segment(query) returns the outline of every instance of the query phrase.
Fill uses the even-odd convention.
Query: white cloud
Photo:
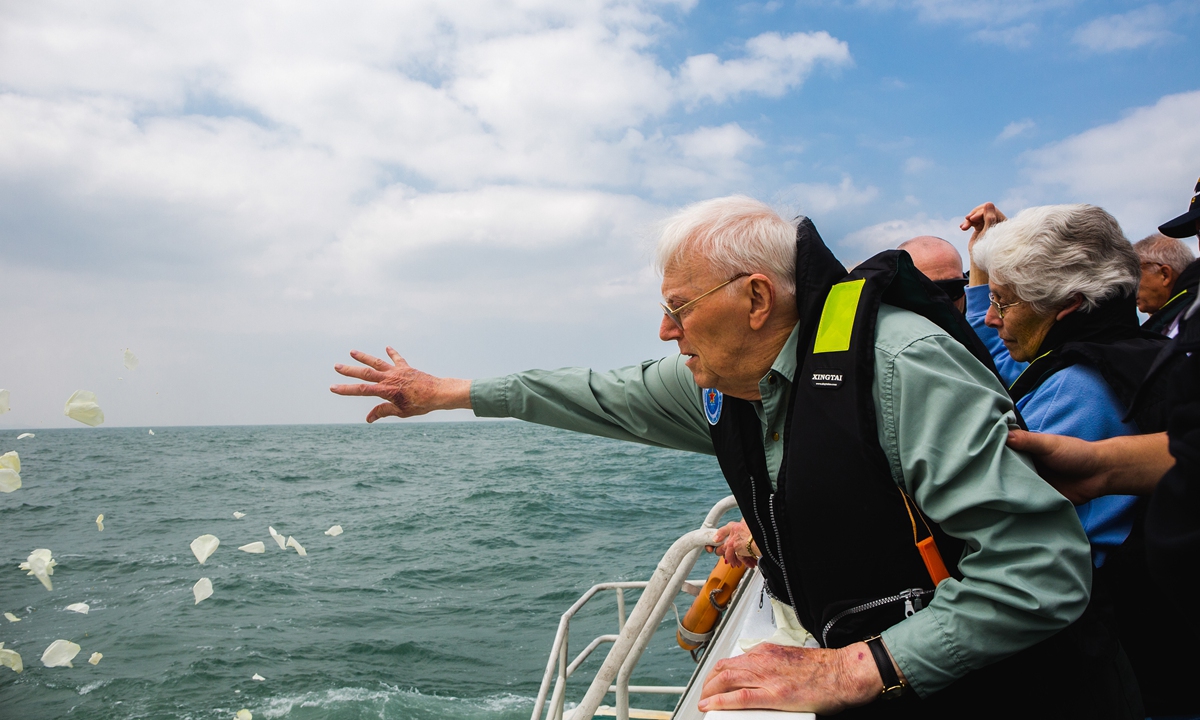
[[[1010,122],[999,134],[996,139],[996,142],[1002,142],[1027,133],[1036,128],[1036,123],[1030,119]]]
[[[933,161],[923,157],[917,156],[907,158],[904,164],[904,172],[910,175],[919,174],[930,168],[934,165]]]
[[[896,247],[901,243],[914,237],[925,235],[940,237],[954,244],[965,257],[967,236],[958,228],[963,218],[937,218],[921,213],[911,217],[891,220],[875,224],[849,233],[838,243],[844,248],[861,253],[860,259],[870,256],[880,251]]]
[[[797,33],[785,36],[770,32],[752,38],[745,43],[745,57],[723,61],[713,53],[688,57],[680,69],[681,94],[694,102],[704,99],[720,102],[743,93],[756,93],[771,97],[778,97],[803,83],[817,64],[824,63],[835,67],[851,64],[851,57],[846,43],[821,32]]]
[[[748,149],[762,146],[762,142],[745,130],[736,122],[717,127],[703,127],[684,135],[676,136],[674,139],[685,156],[703,160],[726,160],[736,158]]]
[[[849,176],[844,176],[840,183],[836,185],[821,183],[804,183],[791,185],[780,192],[777,199],[778,203],[790,208],[794,208],[796,213],[817,218],[837,212],[864,206],[876,199],[880,193],[875,186],[857,187]]]
[[[1007,47],[1011,49],[1022,49],[1030,46],[1038,31],[1038,25],[1028,22],[1022,24],[1004,27],[990,27],[979,30],[973,33],[973,37],[983,42]]]
[[[1060,202],[1086,202],[1102,206],[1114,214],[1130,237],[1135,239],[1151,232],[1159,224],[1186,210],[1200,161],[1200,91],[1164,96],[1153,106],[1137,108],[1118,121],[1099,126],[1027,153],[1023,157],[1029,183],[1013,190],[1009,202],[1016,206]]]
[[[1097,52],[1110,52],[1135,48],[1166,41],[1176,36],[1167,29],[1172,16],[1161,5],[1151,4],[1124,13],[1097,18],[1077,30],[1073,37],[1074,42],[1089,50]]]

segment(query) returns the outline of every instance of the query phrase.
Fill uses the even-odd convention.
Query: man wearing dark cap
[[[1160,303],[1150,303],[1151,307],[1141,308],[1144,292],[1139,288],[1139,309],[1152,314],[1142,327],[1172,337],[1178,332],[1179,316],[1184,309],[1190,306],[1197,295],[1200,282],[1200,261],[1192,262],[1179,272],[1177,278],[1171,280],[1163,258],[1155,256],[1163,244],[1153,243],[1154,247],[1138,248],[1153,238],[1148,238],[1134,245],[1142,259],[1142,282],[1147,285],[1146,297],[1164,301]],[[1161,225],[1158,231],[1168,238],[1181,239],[1196,235],[1200,229],[1200,181],[1198,181],[1187,212]]]
[[[1195,235],[1200,231],[1200,203],[1198,199],[1200,195],[1200,180],[1198,180],[1194,190],[1194,195],[1190,202],[1188,211],[1177,217],[1159,226],[1159,231],[1168,237],[1183,238]]]

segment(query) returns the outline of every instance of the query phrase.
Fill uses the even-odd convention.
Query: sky
[[[381,355],[392,344],[416,367],[444,377],[488,377],[535,367],[620,367],[674,351],[657,339],[659,279],[650,268],[655,223],[690,202],[739,192],[809,217],[847,265],[918,234],[937,234],[966,249],[957,223],[970,208],[991,199],[1009,214],[1040,203],[1091,202],[1113,212],[1132,241],[1186,210],[1200,167],[1200,83],[1195,74],[1200,8],[1195,2],[1040,0],[812,0],[739,3],[704,0],[410,0],[343,2],[60,2],[0,2],[0,387],[10,390],[12,411],[0,416],[0,428],[84,427],[63,416],[63,403],[77,389],[94,391],[111,427],[361,422],[374,402],[328,393],[351,348]],[[141,359],[133,372],[121,364],[126,347]]]

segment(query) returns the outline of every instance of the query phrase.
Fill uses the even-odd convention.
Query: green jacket
[[[895,477],[926,515],[977,550],[959,565],[965,579],[945,581],[927,608],[884,632],[884,641],[915,691],[922,695],[935,692],[970,671],[1029,647],[1075,621],[1087,605],[1092,572],[1088,542],[1071,503],[1041,479],[1027,459],[1004,446],[1009,426],[1016,426],[1012,402],[996,378],[945,332],[916,314],[885,305],[880,308],[876,333],[874,396],[879,438]],[[576,368],[547,371],[536,370],[472,382],[471,399],[476,416],[511,417],[570,430],[712,455],[713,447],[698,387],[678,354],[605,373]],[[757,403],[773,482],[782,460],[784,427],[796,356],[794,332],[759,385],[763,401]]]

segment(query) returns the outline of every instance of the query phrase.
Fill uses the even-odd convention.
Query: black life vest
[[[969,349],[979,361],[995,372],[989,353],[943,292],[914,268],[907,252],[889,250],[865,261],[848,274],[828,250],[811,222],[802,218],[797,231],[796,289],[800,328],[783,460],[777,488],[771,487],[760,420],[751,402],[727,396],[711,433],[719,463],[762,554],[759,564],[769,594],[789,606],[824,647],[839,648],[868,638],[920,611],[933,597],[935,586],[913,542],[914,524],[926,535],[924,522],[911,519],[878,439],[873,397],[875,326],[880,303],[886,303],[924,315]],[[998,717],[1015,712],[1024,717],[1140,717],[1136,686],[1131,687],[1132,673],[1120,666],[1119,649],[1101,621],[1084,617],[1066,631],[991,666],[971,673],[925,700],[911,694],[896,701],[878,702],[846,713],[844,717]],[[929,526],[951,576],[962,579],[957,566],[965,545],[930,521]]]

